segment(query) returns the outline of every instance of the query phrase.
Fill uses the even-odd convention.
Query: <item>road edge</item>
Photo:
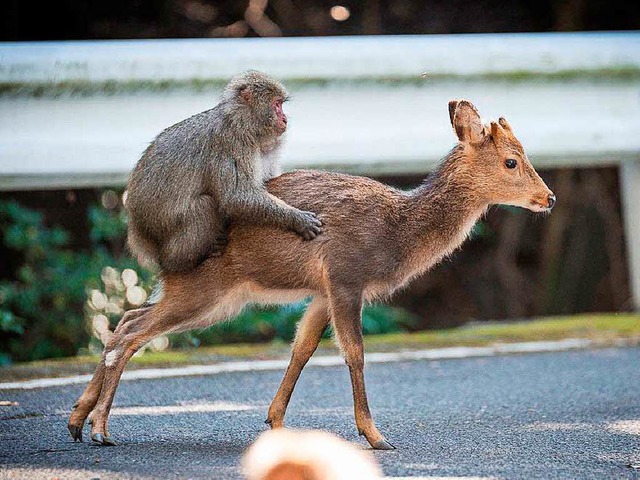
[[[373,352],[365,355],[365,364],[389,363],[424,360],[443,360],[488,357],[513,354],[542,353],[608,347],[624,347],[636,345],[635,341],[628,339],[618,339],[612,342],[603,343],[596,340],[577,338],[569,338],[564,340],[506,343],[500,343],[481,347],[463,346],[391,352]],[[134,380],[213,375],[228,373],[284,370],[288,365],[289,359],[279,359],[275,360],[255,360],[233,361],[207,365],[189,365],[180,367],[160,368],[145,368],[123,372],[122,381]],[[0,391],[11,390],[29,390],[87,383],[93,376],[89,374],[65,377],[45,378],[0,383]],[[308,365],[314,367],[327,367],[343,365],[344,361],[340,355],[326,355],[311,358]]]

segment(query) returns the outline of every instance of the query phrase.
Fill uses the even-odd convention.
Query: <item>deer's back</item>
[[[300,170],[286,173],[269,181],[267,185],[269,192],[293,206],[305,210],[310,210],[325,216],[330,225],[337,228],[348,222],[352,227],[365,219],[370,222],[374,222],[390,216],[395,216],[397,212],[393,205],[405,195],[400,191],[370,178],[332,172],[305,170]],[[351,219],[351,215],[360,215],[360,222]]]
[[[324,288],[327,272],[334,276],[347,275],[349,283],[363,283],[378,275],[383,276],[397,265],[397,257],[400,253],[397,243],[398,235],[398,223],[402,222],[400,205],[406,197],[403,192],[367,178],[320,171],[294,171],[268,181],[268,191],[296,208],[315,212],[321,216],[324,224],[324,232],[312,241],[305,241],[296,234],[273,227],[260,227],[253,225],[237,225],[232,228],[229,244],[224,256],[206,261],[202,269],[209,282],[236,284],[249,281],[265,288],[282,290],[301,289],[317,290]]]

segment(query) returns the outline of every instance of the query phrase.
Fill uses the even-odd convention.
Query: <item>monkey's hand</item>
[[[306,240],[312,240],[322,233],[322,222],[316,214],[308,211],[300,211],[296,223],[292,229]]]

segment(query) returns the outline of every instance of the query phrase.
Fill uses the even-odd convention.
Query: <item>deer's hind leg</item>
[[[104,445],[116,445],[109,434],[107,422],[117,387],[126,364],[137,350],[161,334],[174,330],[179,319],[178,313],[162,302],[147,309],[139,315],[119,325],[105,348],[103,359],[101,363],[102,380],[98,397],[94,405],[92,417],[91,440],[96,443]]]
[[[104,352],[102,359],[89,383],[82,394],[74,405],[68,424],[68,429],[74,441],[82,441],[82,432],[85,421],[95,406],[100,395],[104,377],[105,367]],[[130,321],[134,320],[152,307],[146,307],[126,312],[116,328],[116,332]]]
[[[283,427],[286,410],[296,383],[302,370],[316,349],[330,321],[327,299],[322,297],[316,297],[308,307],[303,317],[299,322],[292,348],[292,356],[281,384],[270,406],[266,423],[273,428]]]
[[[191,329],[204,327],[231,317],[238,313],[246,302],[244,296],[232,291],[227,291],[217,288],[208,295],[203,294],[202,286],[192,283],[188,289],[172,294],[170,299],[168,288],[162,300],[137,317],[130,320],[117,328],[105,349],[103,375],[102,383],[99,396],[93,410],[91,436],[92,441],[104,445],[115,445],[108,431],[108,417],[122,373],[128,361],[137,350],[152,339],[164,333],[186,331]]]

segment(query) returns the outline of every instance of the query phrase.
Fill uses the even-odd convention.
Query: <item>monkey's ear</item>
[[[455,106],[452,123],[457,136],[460,142],[467,143],[479,143],[484,138],[485,132],[479,113],[473,104],[466,100],[459,100]],[[450,112],[451,110],[451,102],[450,105]]]
[[[239,91],[239,97],[244,103],[249,104],[252,102],[253,98],[253,93],[250,87],[248,86],[243,86]]]

